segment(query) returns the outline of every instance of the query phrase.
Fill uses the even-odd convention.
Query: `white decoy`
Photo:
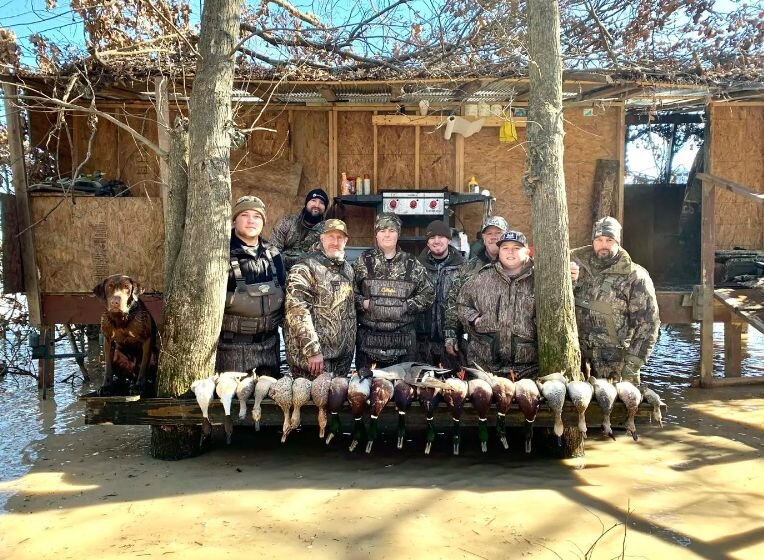
[[[191,385],[191,390],[195,395],[198,404],[201,410],[203,419],[202,422],[202,433],[200,445],[204,443],[205,439],[210,436],[212,427],[209,418],[209,405],[215,394],[215,386],[218,378],[217,374],[207,378],[194,381]]]
[[[225,375],[231,372],[223,372],[219,377],[215,389],[215,391],[223,406],[224,410],[224,426],[226,437],[226,444],[230,444],[232,436],[233,424],[231,416],[232,400],[235,395],[238,384],[238,378],[233,375]]]
[[[264,375],[259,377],[255,385],[254,398],[254,403],[252,411],[252,418],[255,424],[256,431],[260,431],[260,423],[262,415],[261,403],[268,394],[272,385],[276,383],[276,379],[270,376]]]

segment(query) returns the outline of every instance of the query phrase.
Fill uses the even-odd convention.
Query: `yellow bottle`
[[[479,185],[477,180],[475,176],[471,176],[468,182],[467,187],[468,192],[479,192]]]

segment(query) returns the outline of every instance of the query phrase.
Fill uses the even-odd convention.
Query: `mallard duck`
[[[405,418],[411,404],[416,397],[417,393],[417,388],[404,381],[400,380],[394,384],[393,398],[398,415],[397,444],[397,449],[402,449],[405,438]]]
[[[402,380],[416,387],[421,387],[438,388],[444,390],[449,389],[439,377],[451,370],[417,362],[405,362],[382,368],[372,368],[371,370],[374,377],[382,377],[394,382]]]
[[[344,376],[333,377],[330,383],[329,391],[327,399],[327,410],[330,414],[329,427],[329,432],[325,441],[327,445],[331,442],[334,437],[340,433],[342,428],[339,414],[347,398],[349,383],[348,378]]]
[[[587,429],[585,413],[591,401],[593,394],[593,388],[591,384],[585,381],[577,381],[572,381],[567,384],[567,393],[569,398],[578,412],[578,428],[583,438],[587,438]]]
[[[496,426],[496,434],[505,449],[509,448],[506,432],[506,416],[511,407],[515,392],[515,385],[512,380],[502,376],[488,372],[475,363],[476,368],[464,368],[470,375],[488,382],[492,389],[493,399],[496,404],[497,415]]]
[[[434,423],[434,414],[442,398],[442,389],[437,386],[424,386],[420,385],[417,389],[417,398],[426,416],[426,421],[425,454],[429,454],[436,435]],[[443,384],[447,389],[451,387],[444,382],[437,380],[439,384]]]
[[[373,445],[378,435],[378,419],[385,407],[392,397],[394,388],[392,382],[383,378],[376,377],[372,379],[371,384],[369,404],[370,408],[370,418],[368,434],[368,439],[366,447],[366,453],[370,453]]]
[[[470,379],[468,382],[468,396],[475,410],[478,417],[478,434],[482,452],[487,452],[488,431],[487,422],[487,416],[489,411],[493,393],[491,385],[486,381],[482,379]]]
[[[602,426],[603,434],[614,440],[616,439],[611,426],[611,414],[614,403],[617,397],[617,390],[607,379],[599,379],[591,375],[588,380],[593,386],[595,399],[602,410],[603,416]]]
[[[443,392],[443,398],[451,414],[453,427],[452,433],[453,449],[453,455],[459,455],[460,440],[461,432],[461,419],[463,411],[463,407],[467,397],[468,387],[467,383],[464,379],[464,370],[456,373],[454,377],[447,378],[445,381],[451,388],[451,390]]]
[[[252,412],[252,418],[255,424],[256,431],[260,431],[260,423],[262,415],[261,403],[265,397],[269,394],[271,387],[278,381],[273,377],[266,375],[261,375],[258,379],[255,385],[254,396],[254,402]]]
[[[202,434],[200,442],[200,447],[204,444],[206,439],[210,437],[212,428],[209,418],[209,405],[215,394],[215,386],[219,376],[216,374],[208,378],[197,380],[192,383],[190,388],[195,396],[202,413]]]
[[[552,378],[542,383],[539,383],[541,392],[545,400],[547,405],[554,414],[554,423],[553,430],[558,440],[558,446],[562,446],[562,436],[564,429],[562,418],[562,411],[565,403],[566,391],[566,386],[565,382],[555,378]]]
[[[350,379],[347,393],[347,397],[354,420],[354,425],[352,433],[352,440],[348,451],[354,451],[365,432],[365,427],[363,421],[363,416],[371,390],[371,371],[355,371]]]
[[[515,399],[525,419],[525,452],[530,454],[532,446],[533,427],[540,403],[540,392],[537,384],[534,380],[528,379],[521,379],[515,382]]]
[[[246,373],[236,372],[224,372],[219,375],[215,390],[224,408],[224,424],[226,444],[230,444],[232,439],[233,424],[231,415],[232,401],[235,396],[240,376],[246,376]]]
[[[291,410],[293,397],[292,393],[293,379],[291,375],[287,374],[280,378],[271,386],[268,395],[281,409],[284,417],[281,442],[284,443],[288,434],[291,429]]]
[[[627,409],[628,415],[626,423],[626,432],[631,434],[634,441],[638,441],[638,436],[635,424],[635,419],[636,413],[642,400],[642,395],[638,388],[628,381],[622,381],[615,384],[619,400],[623,402]]]
[[[319,438],[323,439],[325,436],[325,431],[327,424],[327,408],[329,389],[333,375],[329,372],[325,372],[314,379],[311,388],[311,398],[317,408],[318,414]]]
[[[239,402],[239,420],[242,421],[246,418],[247,404],[247,399],[253,394],[256,382],[256,375],[253,374],[245,377],[239,380],[236,389],[236,395]]]
[[[301,407],[310,400],[312,381],[306,378],[299,377],[294,380],[292,387],[292,409],[289,432],[284,434],[282,439],[286,440],[288,433],[298,428],[301,422],[300,413]]]
[[[653,407],[652,418],[659,423],[660,427],[663,427],[661,406],[666,406],[659,395],[651,389],[644,387],[640,387],[643,397],[643,399]]]

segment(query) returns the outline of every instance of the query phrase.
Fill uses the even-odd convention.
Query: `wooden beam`
[[[415,129],[415,138],[414,155],[415,161],[414,168],[414,188],[418,190],[420,186],[420,135],[421,127],[417,126]]]
[[[624,224],[624,214],[625,194],[624,190],[625,176],[625,153],[626,145],[625,106],[621,105],[617,110],[618,116],[617,127],[618,159],[619,163],[617,193],[617,218],[620,224]]]
[[[373,172],[371,192],[379,192],[377,180],[378,182],[378,128],[376,124],[373,124]],[[377,111],[374,111],[374,115],[377,116]]]
[[[31,228],[31,215],[23,146],[21,118],[19,108],[13,100],[17,98],[17,85],[3,82],[4,105],[7,125],[8,144],[19,226],[24,288],[27,298],[29,321],[31,325],[40,328],[42,324],[38,270],[33,235]]]
[[[394,115],[377,115],[372,118],[374,124],[380,126],[436,126],[442,124],[446,121],[447,117],[443,116]],[[496,128],[500,127],[506,123],[507,119],[499,117],[461,117],[469,121],[483,120],[483,128],[490,127]],[[516,127],[525,127],[527,123],[527,119],[523,117],[521,118],[513,118],[512,121]]]
[[[483,85],[483,79],[476,79],[469,82],[460,85],[454,90],[455,98],[459,100],[463,100],[470,97],[471,95],[480,90]]]
[[[728,180],[706,173],[699,173],[695,176],[702,181],[711,183],[726,190],[742,196],[751,201],[759,203],[764,203],[764,193],[759,193],[750,188]]]
[[[738,321],[732,321],[724,323],[725,375],[729,377],[740,377],[741,373],[742,351],[742,323]]]
[[[700,383],[702,387],[710,387],[713,379],[713,323],[714,277],[715,253],[715,189],[713,183],[703,180],[702,185],[701,247],[701,277],[702,295],[701,346],[701,360]]]
[[[457,134],[455,144],[455,191],[458,192],[466,191],[466,183],[464,179],[464,157],[465,139],[461,134]]]
[[[703,384],[697,380],[693,380],[691,384],[694,387],[712,388],[736,386],[757,385],[764,384],[764,377],[760,376],[755,377],[740,377],[718,378],[710,380],[707,384]]]
[[[166,76],[157,76],[154,81],[155,86],[157,124],[157,133],[158,145],[164,152],[169,154],[170,148],[170,117]],[[160,189],[162,203],[165,220],[165,224],[169,223],[168,217],[169,207],[168,195],[169,185],[169,163],[165,157],[159,157]]]
[[[336,123],[334,110],[327,113],[328,125],[328,152],[327,191],[330,197],[330,199],[341,194],[337,187],[338,181],[337,174],[334,166],[336,162],[335,153],[335,149],[336,133],[335,129]]]

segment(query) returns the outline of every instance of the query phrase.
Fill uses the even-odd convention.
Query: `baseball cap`
[[[510,230],[503,233],[497,242],[497,246],[501,246],[502,243],[509,242],[515,242],[520,244],[525,247],[528,247],[527,240],[526,236],[522,232]]]
[[[492,216],[485,221],[481,230],[481,233],[485,231],[488,227],[493,226],[498,228],[503,231],[510,230],[507,221],[503,217],[499,216]]]
[[[328,219],[323,223],[322,233],[327,233],[330,231],[338,231],[343,233],[347,237],[349,237],[346,224],[345,222],[339,219]]]

